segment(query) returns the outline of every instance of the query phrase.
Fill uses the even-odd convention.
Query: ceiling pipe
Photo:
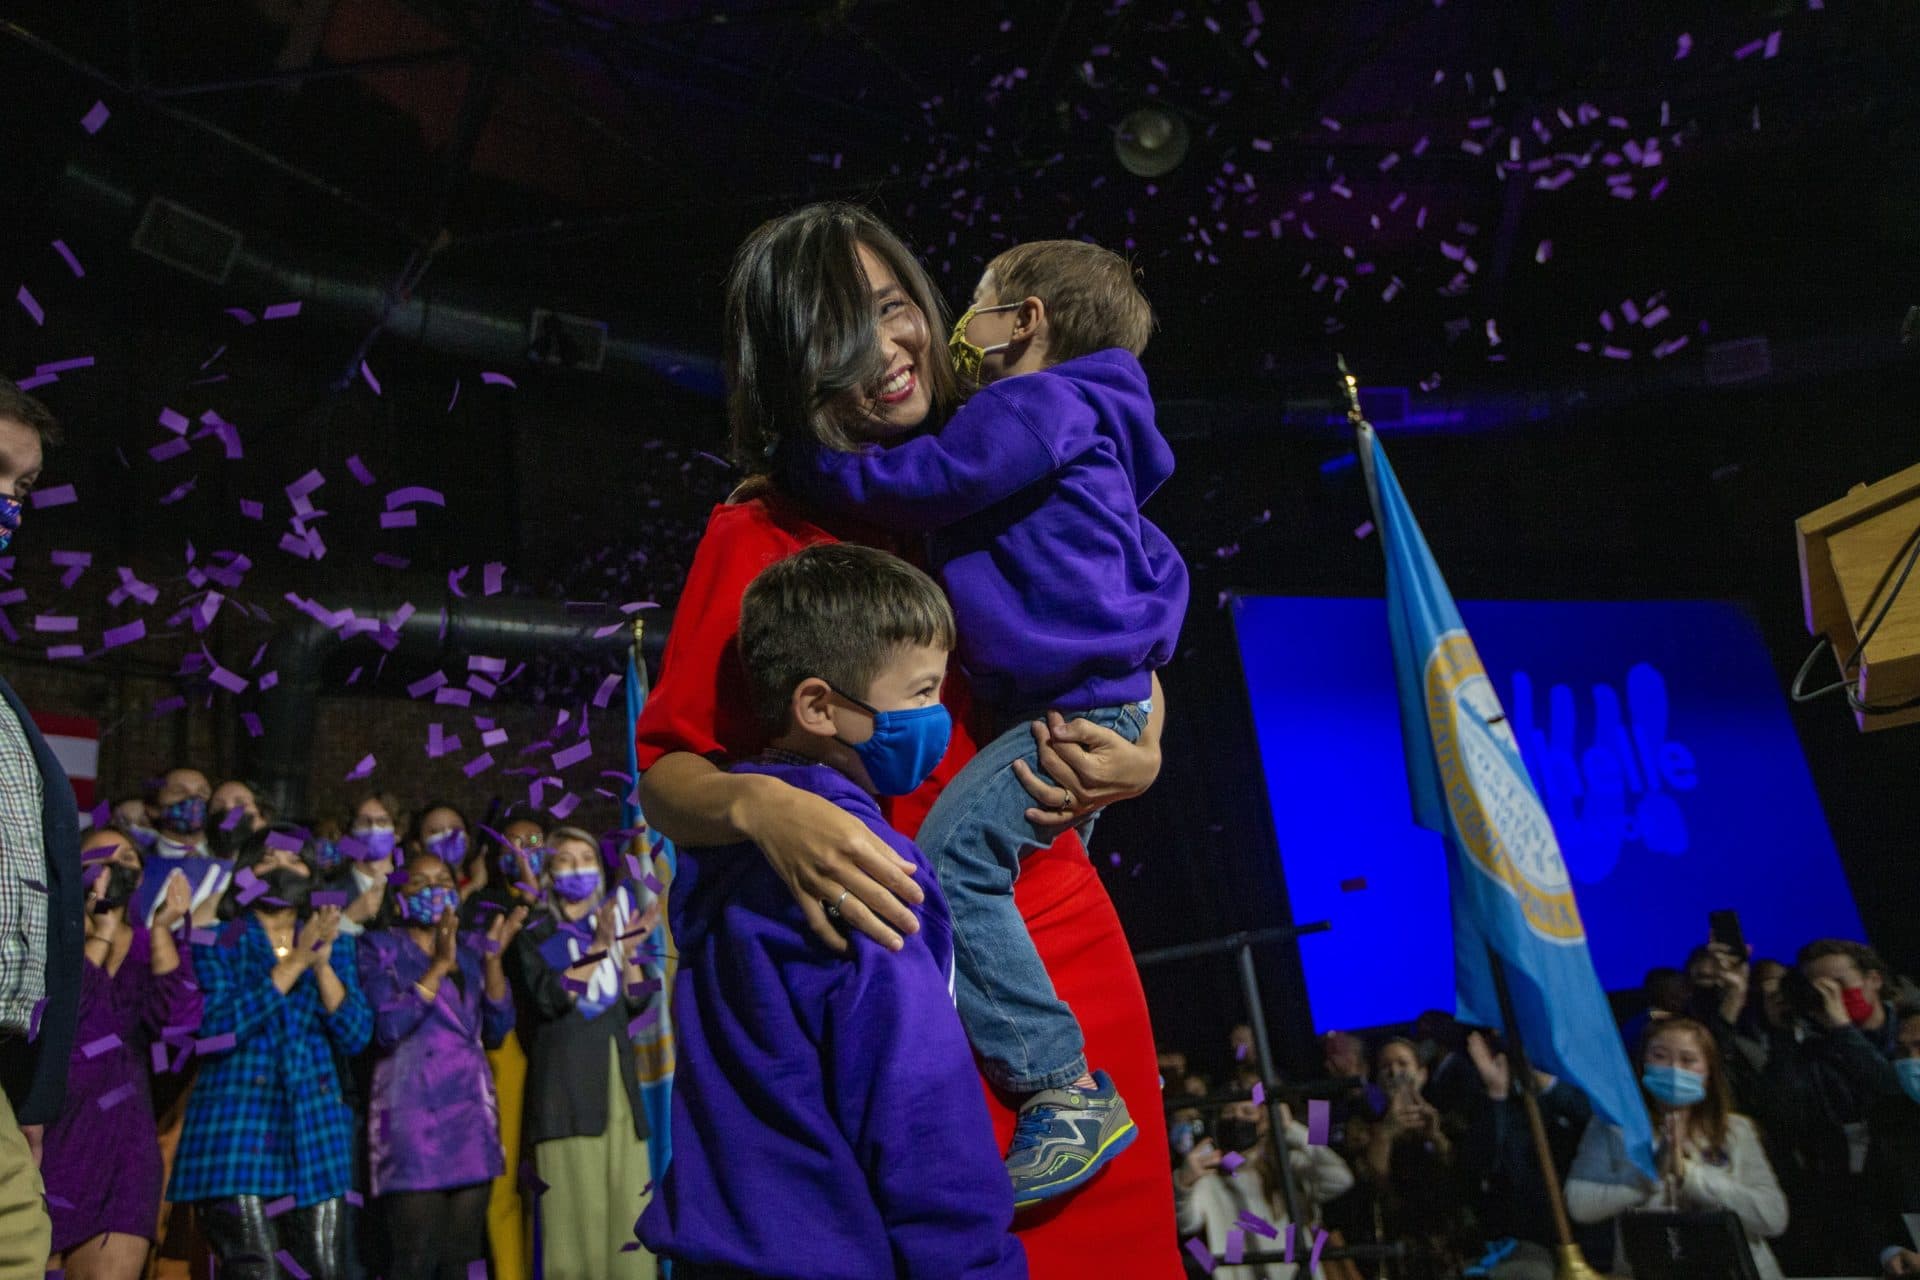
[[[406,298],[390,299],[389,286],[354,263],[311,252],[297,253],[243,232],[243,243],[233,260],[227,287],[241,294],[273,302],[298,301],[323,317],[358,327],[384,318],[383,331],[396,339],[446,355],[522,368],[528,361],[529,322],[533,308],[548,300],[516,297],[480,286],[425,287]],[[632,380],[663,379],[691,391],[716,398],[724,394],[724,375],[719,359],[711,353],[628,336],[647,327],[636,317],[600,316],[608,325],[603,376]],[[69,164],[59,181],[60,195],[78,212],[110,222],[118,233],[126,233],[146,201],[115,177],[83,165]]]
[[[345,644],[377,644],[407,668],[434,668],[456,654],[479,655],[517,662],[559,655],[604,663],[610,672],[622,669],[634,638],[632,622],[642,623],[642,656],[657,663],[671,624],[671,615],[649,609],[629,620],[610,610],[582,613],[559,602],[502,596],[472,599],[451,596],[417,607],[396,625],[390,621],[403,607],[391,598],[358,597],[334,603],[329,622],[304,613],[281,628],[270,643],[264,667],[276,673],[277,681],[261,695],[262,735],[248,744],[247,773],[278,813],[306,817],[312,755],[326,664]]]

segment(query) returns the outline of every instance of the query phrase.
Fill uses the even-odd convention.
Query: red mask
[[[1856,1026],[1864,1026],[1873,1016],[1877,1006],[1860,987],[1843,988],[1842,996],[1845,1009],[1851,1022]]]

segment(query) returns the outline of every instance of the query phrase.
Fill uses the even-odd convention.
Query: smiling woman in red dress
[[[914,921],[902,901],[920,899],[908,867],[860,823],[832,804],[767,776],[728,774],[723,765],[753,756],[765,743],[751,713],[734,645],[742,594],[758,571],[808,545],[842,539],[912,554],[875,530],[819,523],[771,480],[780,444],[793,437],[844,450],[900,438],[940,425],[960,399],[944,345],[931,339],[945,312],[927,276],[894,235],[867,211],[844,205],[814,205],[787,214],[757,231],[737,256],[728,291],[728,381],[735,456],[753,478],[712,514],[680,596],[658,683],[636,731],[644,807],[651,825],[679,843],[705,847],[749,840],[762,850],[794,894],[824,945],[844,948],[821,903],[842,901],[845,923],[891,946]],[[1015,900],[1056,990],[1082,1023],[1089,1058],[1107,1065],[1123,1097],[1158,1098],[1156,1059],[1144,996],[1119,919],[1071,824],[1090,811],[1145,790],[1158,774],[1161,696],[1156,683],[1153,720],[1137,745],[1083,720],[1042,727],[1041,763],[1059,788],[1027,774],[1038,817],[1062,832],[1050,848],[1023,861]],[[1088,1187],[1015,1222],[1037,1280],[1172,1280],[1180,1275],[1164,1117],[1152,1104],[1134,1111],[1141,1137]],[[957,726],[940,769],[918,792],[888,803],[889,821],[911,836],[943,787],[975,754],[964,681],[955,671],[943,692]],[[989,1089],[989,1104],[1003,1149],[1014,1128],[1015,1112]]]

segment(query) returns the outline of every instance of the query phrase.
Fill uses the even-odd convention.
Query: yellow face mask
[[[984,348],[970,341],[965,334],[973,316],[998,311],[1016,309],[1020,303],[982,307],[971,307],[956,320],[949,341],[949,353],[956,372],[967,382],[978,382],[984,358],[989,354],[1006,350],[1012,343],[1003,343],[990,348]]]

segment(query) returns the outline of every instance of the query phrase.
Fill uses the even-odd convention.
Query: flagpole
[[[1548,1195],[1558,1244],[1554,1280],[1600,1280],[1572,1236],[1572,1227],[1537,1096],[1537,1081],[1526,1053],[1519,1022],[1515,1014],[1504,963],[1491,945],[1487,946],[1487,957],[1504,1027],[1512,1089],[1517,1089],[1528,1121],[1536,1157]]]
[[[1489,944],[1486,953],[1506,1035],[1512,1086],[1518,1089],[1532,1138],[1535,1154],[1548,1195],[1558,1244],[1555,1263],[1555,1280],[1601,1280],[1574,1241],[1560,1182],[1537,1098],[1537,1086],[1512,1002],[1504,962]],[[1384,519],[1378,503],[1372,443],[1373,429],[1363,416],[1357,379],[1349,370],[1343,356],[1335,356],[1347,404],[1347,415],[1356,432],[1356,445],[1374,515],[1375,528],[1384,535]]]

